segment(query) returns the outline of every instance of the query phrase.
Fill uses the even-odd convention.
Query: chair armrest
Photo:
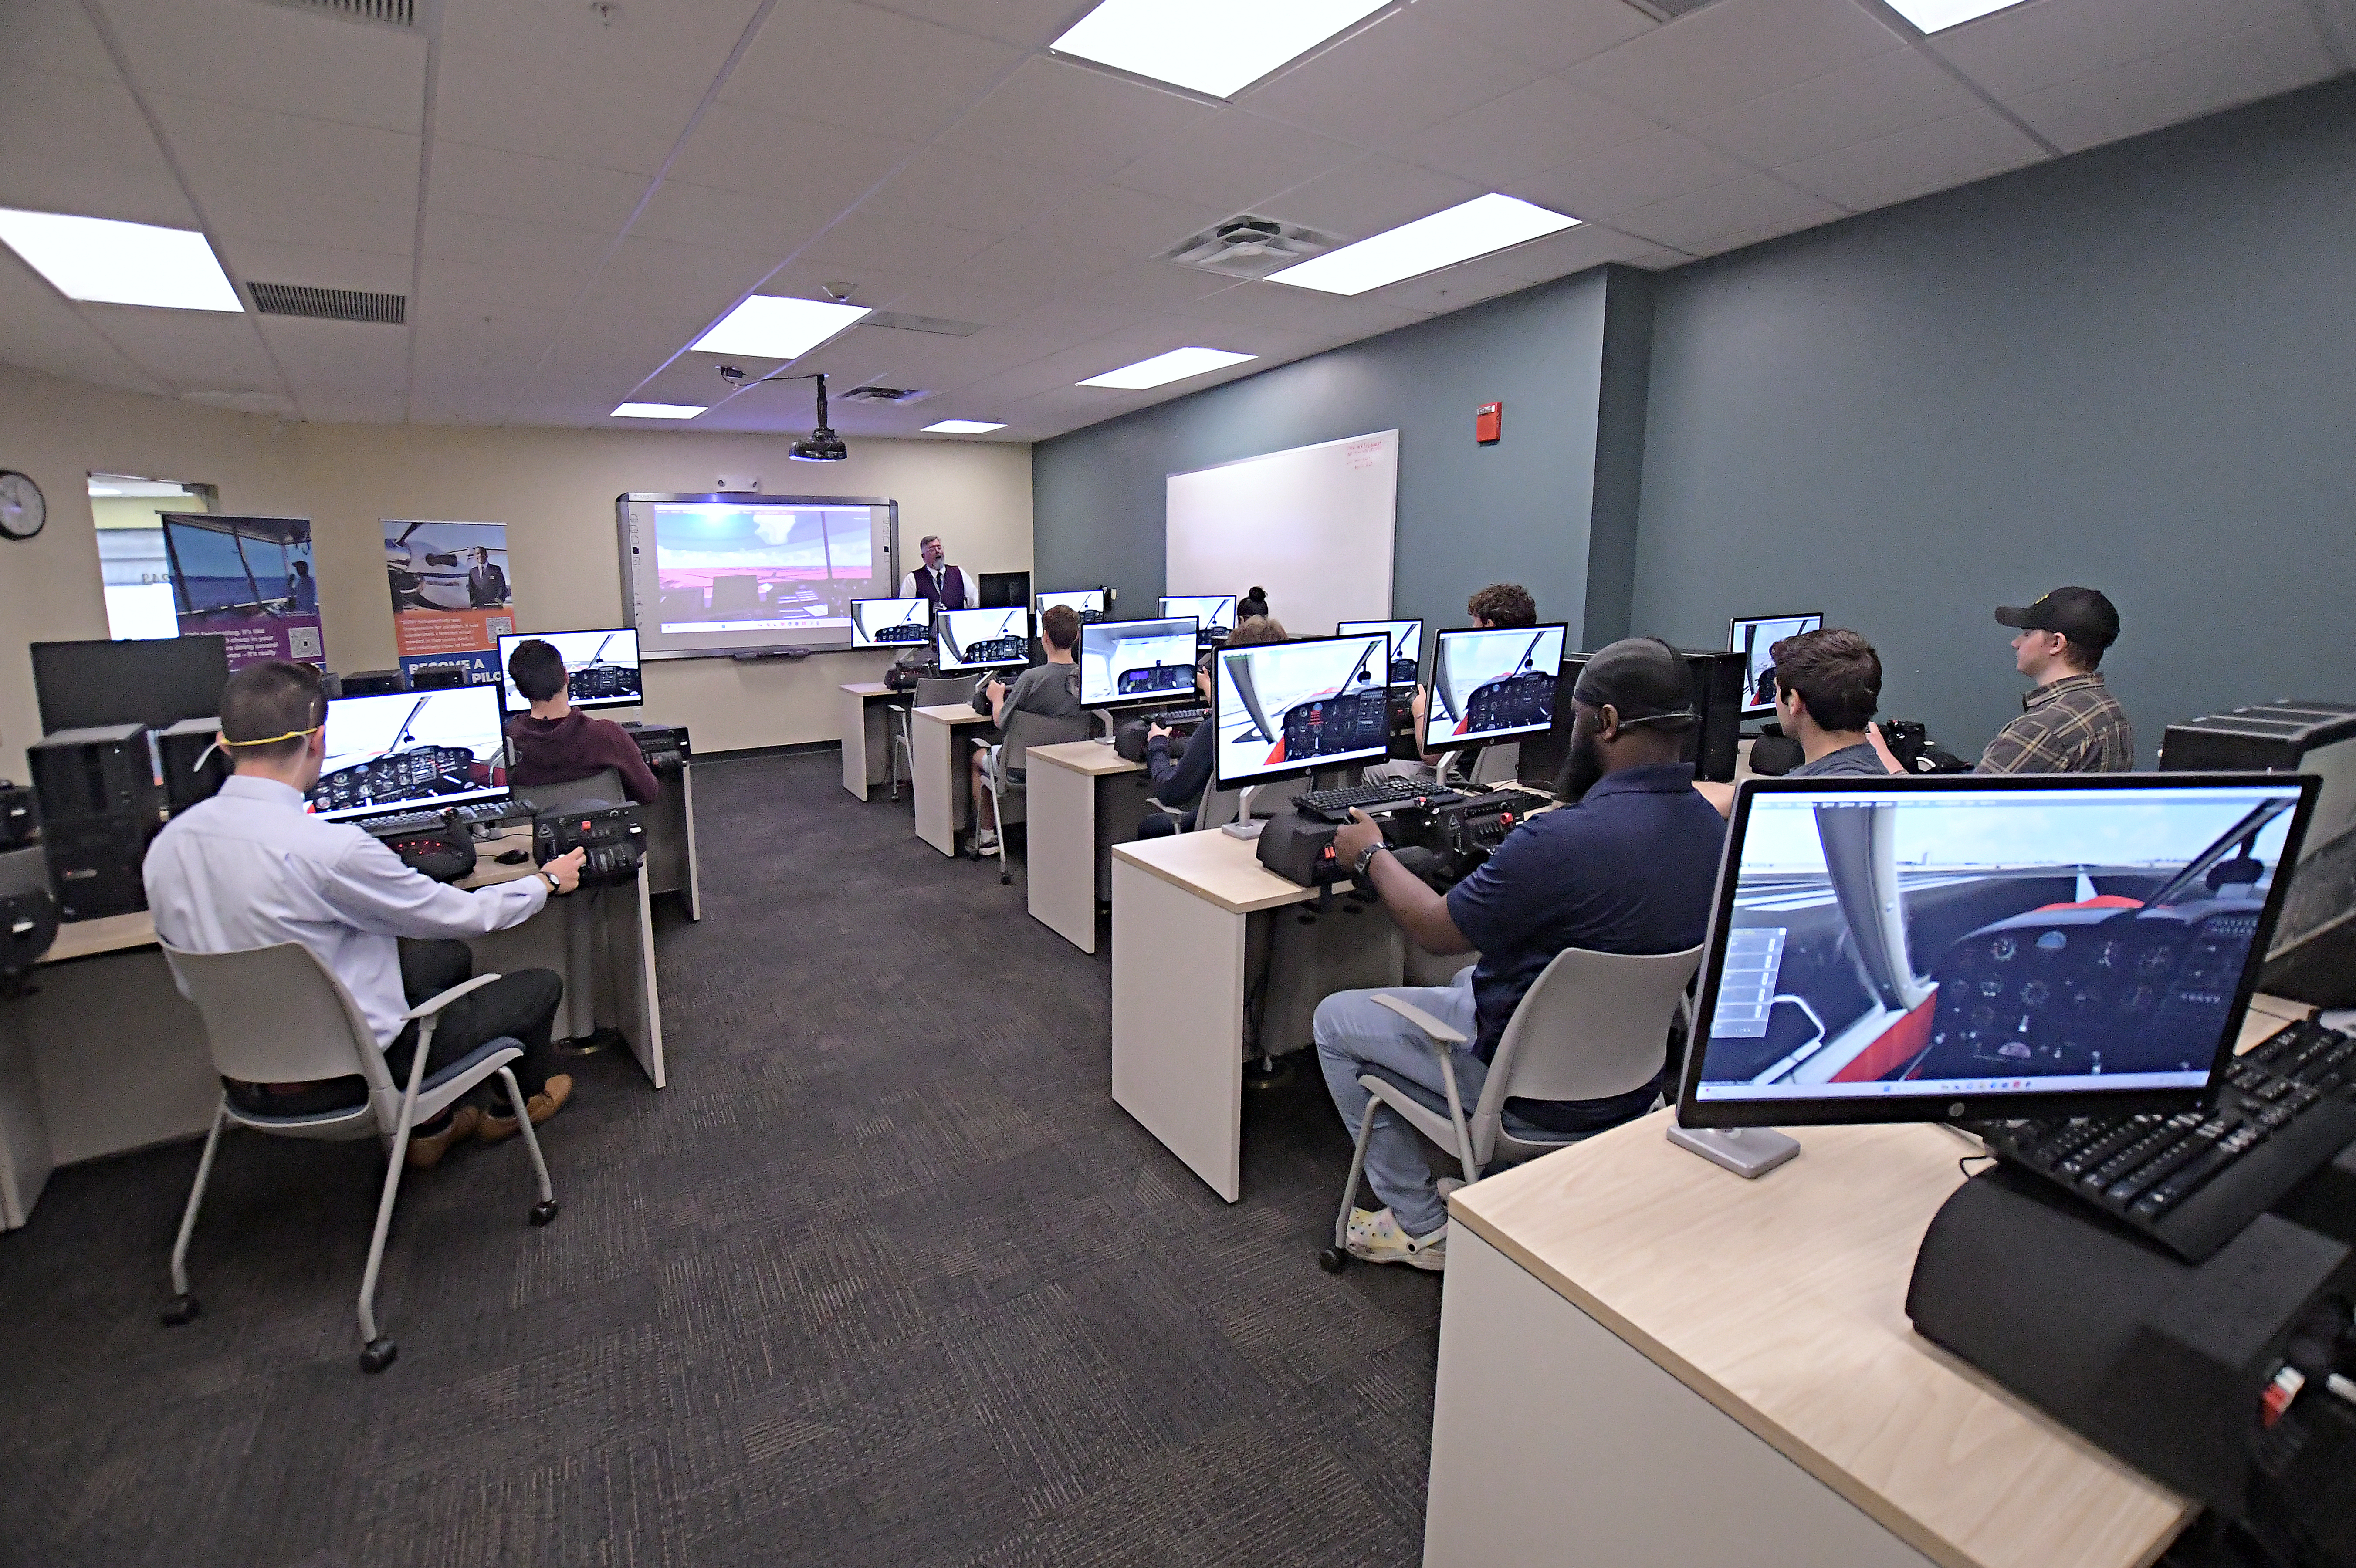
[[[437,1014],[456,999],[502,977],[497,974],[478,976],[448,989],[410,1009],[402,1015],[403,1021],[418,1020]]]
[[[1464,1043],[1470,1038],[1419,1008],[1395,997],[1378,992],[1371,997],[1374,1002],[1394,1012],[1421,1030],[1434,1040],[1452,1045]]]

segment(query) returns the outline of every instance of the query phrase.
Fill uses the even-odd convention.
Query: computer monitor
[[[1102,621],[1106,613],[1108,594],[1104,587],[1039,593],[1036,602],[1036,613],[1042,618],[1049,609],[1061,605],[1074,609],[1083,624]]]
[[[2184,1110],[2197,1105],[2230,1057],[2288,880],[2319,788],[2313,778],[2145,774],[1746,780],[1736,799],[1701,975],[1696,1050],[1687,1053],[1676,1115],[1685,1127],[1772,1126],[1841,1122],[1985,1119]]]
[[[1773,644],[1784,638],[1822,628],[1824,617],[1819,612],[1779,616],[1736,618],[1730,622],[1729,650],[1745,656],[1747,674],[1740,717],[1747,720],[1772,715],[1774,708],[1773,666],[1770,652]]]
[[[1160,616],[1164,619],[1193,615],[1199,624],[1199,641],[1205,645],[1224,644],[1233,633],[1236,620],[1237,597],[1229,596],[1164,596],[1160,601]]]
[[[1236,788],[1308,773],[1317,769],[1382,761],[1387,754],[1387,636],[1378,634],[1222,649],[1214,655],[1215,771],[1218,788]]]
[[[509,796],[498,690],[486,684],[438,691],[337,699],[327,702],[325,762],[319,780],[307,795],[307,810],[329,819],[361,818],[395,812],[428,810]]]
[[[931,639],[932,601],[924,598],[854,599],[849,603],[853,647],[902,647],[926,643]]]
[[[934,618],[937,669],[945,674],[1027,664],[1031,634],[1030,612],[1026,606],[946,611]]]
[[[229,670],[225,639],[214,634],[154,639],[38,642],[29,645],[38,710],[44,731],[135,723],[149,729],[163,729],[190,718],[217,717]]]
[[[1577,716],[1571,696],[1590,655],[1580,652],[1566,654],[1558,677],[1552,725],[1544,734],[1527,737],[1517,742],[1516,783],[1551,791],[1558,790],[1569,758],[1570,738]]]
[[[1388,684],[1394,688],[1411,688],[1417,682],[1419,666],[1422,620],[1411,620],[1342,622],[1337,626],[1337,635],[1345,636],[1382,632],[1389,637],[1391,649]]]
[[[1197,652],[1197,625],[1191,616],[1153,620],[1094,623],[1081,626],[1077,653],[1080,674],[1080,701],[1085,708],[1110,708],[1193,696]]]
[[[509,712],[527,712],[530,704],[507,674],[509,661],[518,645],[537,639],[555,646],[568,672],[568,698],[573,708],[592,709],[639,705],[644,699],[637,630],[628,628],[501,635],[497,645],[505,707]]]
[[[1565,646],[1566,628],[1562,623],[1525,627],[1444,630],[1437,634],[1431,688],[1427,707],[1425,749],[1429,752],[1464,748],[1544,732],[1553,725],[1558,681]]]

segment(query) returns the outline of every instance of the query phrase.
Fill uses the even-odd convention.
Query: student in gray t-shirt
[[[1786,777],[1853,776],[1887,777],[1890,773],[1868,730],[1878,705],[1883,670],[1875,650],[1860,635],[1846,629],[1824,629],[1784,638],[1772,645],[1776,714],[1785,735],[1800,742],[1805,761]]]
[[[1019,711],[1052,718],[1078,719],[1085,713],[1079,700],[1079,675],[1074,656],[1080,627],[1077,613],[1066,604],[1049,608],[1039,620],[1047,662],[1023,670],[1011,686],[993,677],[975,696],[977,709],[986,702],[993,723],[1002,727],[1007,715]],[[987,770],[998,748],[974,751],[971,770],[977,824],[974,849],[978,855],[996,848],[997,829]],[[1021,782],[1024,770],[1009,768],[1010,782]]]

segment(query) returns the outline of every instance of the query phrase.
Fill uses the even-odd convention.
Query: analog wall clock
[[[11,539],[28,539],[40,532],[46,521],[46,502],[41,491],[32,478],[17,471],[0,470],[0,537]]]

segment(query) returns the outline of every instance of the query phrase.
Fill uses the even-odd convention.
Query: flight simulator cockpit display
[[[1730,623],[1729,650],[1746,656],[1746,675],[1741,718],[1758,718],[1774,711],[1775,691],[1772,649],[1777,641],[1823,628],[1823,614],[1812,613],[1775,617],[1737,618]]]
[[[2095,1090],[2201,1089],[2232,1035],[2228,1027],[2301,797],[2297,781],[2176,786],[2163,774],[1932,790],[1874,784],[1760,789],[1749,798],[1729,851],[1733,887],[1720,887],[1724,966],[1704,1000],[1708,1039],[1696,1092],[1702,1100],[1994,1095]]]
[[[849,604],[853,646],[895,646],[925,644],[931,636],[932,601],[924,598],[856,599]]]
[[[1234,595],[1221,596],[1164,596],[1160,601],[1160,614],[1162,619],[1191,616],[1198,621],[1200,642],[1206,646],[1224,644],[1230,637],[1235,626],[1237,601]]]
[[[527,712],[531,705],[506,673],[509,660],[518,645],[529,640],[545,641],[555,647],[568,672],[568,699],[573,707],[587,709],[637,705],[643,701],[638,638],[634,628],[501,635],[497,647],[505,706],[509,712]]]
[[[1215,709],[1217,738],[1215,773],[1222,788],[1351,763],[1379,760],[1387,754],[1387,637],[1378,634],[1223,650],[1215,656]]]
[[[1521,628],[1443,631],[1438,634],[1425,744],[1431,750],[1475,744],[1543,731],[1550,728],[1565,641],[1565,626],[1558,624]]]
[[[319,780],[306,796],[306,810],[332,819],[359,817],[399,810],[432,810],[504,796],[508,792],[500,701],[495,688],[478,685],[451,689],[338,699],[327,704],[325,761]]]
[[[1044,592],[1037,595],[1036,611],[1043,617],[1048,610],[1060,606],[1072,608],[1083,624],[1102,621],[1106,613],[1106,589],[1100,587],[1084,590]]]
[[[1078,653],[1081,703],[1088,707],[1108,707],[1194,694],[1197,627],[1191,616],[1146,621],[1093,623],[1081,627]]]
[[[1023,607],[945,611],[933,622],[937,644],[937,667],[944,673],[974,670],[1028,663],[1031,631],[1029,611]]]
[[[1389,684],[1396,688],[1412,688],[1417,682],[1420,656],[1420,640],[1423,623],[1419,618],[1407,620],[1344,622],[1337,624],[1337,635],[1347,635],[1384,633],[1390,638],[1390,663]]]

